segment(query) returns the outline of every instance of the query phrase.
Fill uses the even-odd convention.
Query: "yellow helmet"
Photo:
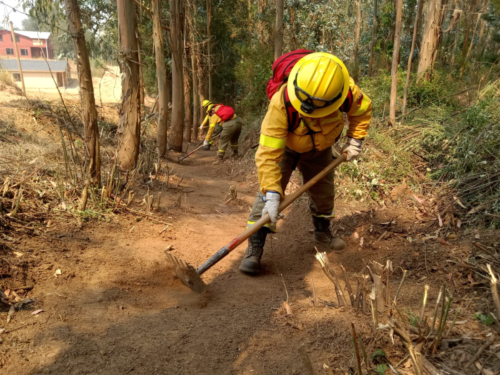
[[[210,103],[207,108],[207,112],[209,112],[215,105],[211,103]]]
[[[294,108],[301,114],[307,117],[316,118],[324,117],[336,111],[343,103],[348,93],[350,80],[348,71],[346,67],[340,59],[333,55],[328,53],[319,52],[307,55],[298,61],[292,70],[289,76],[287,86],[287,90],[290,101]]]
[[[208,100],[204,100],[202,104],[203,108],[207,108],[211,103],[212,105],[212,102]]]

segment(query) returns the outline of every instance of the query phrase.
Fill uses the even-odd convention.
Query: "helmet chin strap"
[[[301,109],[304,113],[311,114],[314,110],[315,109],[313,105],[310,103],[306,101],[305,101],[301,103]]]

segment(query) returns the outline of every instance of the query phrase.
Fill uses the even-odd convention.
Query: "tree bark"
[[[418,75],[417,79],[418,81],[422,79],[429,80],[431,76],[432,68],[433,68],[432,63],[435,59],[436,49],[440,31],[439,24],[439,20],[441,12],[441,0],[429,0],[427,9],[421,53],[418,69]]]
[[[423,5],[424,0],[418,0],[416,16],[415,17],[414,28],[411,48],[409,57],[408,61],[406,82],[404,89],[404,94],[402,108],[402,113],[403,117],[406,113],[407,94],[411,73],[412,60],[416,42],[418,34],[418,24],[422,13]]]
[[[208,96],[210,101],[212,101],[212,63],[211,58],[212,60],[211,51],[211,27],[212,9],[212,5],[211,0],[207,0],[207,40],[208,40],[207,44],[208,66]]]
[[[283,39],[283,22],[284,4],[284,0],[276,0],[276,20],[274,40],[274,60],[278,59],[282,55]]]
[[[95,99],[88,51],[82,26],[81,19],[80,9],[76,0],[65,0],[65,8],[68,24],[69,32],[73,39],[75,47],[77,68],[80,91],[80,96],[81,106],[84,128],[84,140],[88,156],[90,161],[89,166],[89,179],[91,184],[100,186],[100,171],[101,167],[98,122],[98,116],[95,104]]]
[[[396,111],[397,89],[397,76],[399,56],[401,34],[402,14],[403,0],[396,0],[396,22],[395,26],[394,47],[393,53],[391,74],[392,76],[391,94],[390,101],[390,125],[394,126],[396,122]]]
[[[356,7],[357,11],[356,22],[355,39],[354,54],[354,65],[352,77],[355,82],[359,82],[359,44],[361,24],[361,0],[356,0]]]
[[[139,78],[140,92],[139,90],[140,98],[140,116],[142,117],[144,113],[145,99],[145,87],[143,73],[143,67],[141,49],[142,51],[141,45],[141,41],[139,33],[139,31],[137,28],[136,33],[138,52],[139,74]]]
[[[26,97],[26,92],[24,80],[24,76],[20,59],[20,56],[19,51],[17,46],[17,42],[15,36],[15,34],[12,22],[9,22],[11,31],[11,36],[14,46],[16,53],[20,75],[22,87],[22,92],[25,97]]]
[[[473,34],[471,40],[470,45],[465,56],[465,60],[461,67],[460,72],[460,77],[461,79],[465,70],[466,61],[468,58],[472,49],[476,32],[478,26],[481,20],[481,13],[478,13],[477,18],[477,20],[473,30]]]
[[[183,72],[183,40],[182,36],[183,24],[183,0],[171,0],[170,10],[171,14],[170,32],[171,36],[172,64],[172,112],[170,146],[176,152],[182,152],[183,134],[184,110],[184,95]]]
[[[374,49],[375,39],[376,39],[377,21],[377,16],[378,0],[374,0],[374,14],[373,18],[372,35],[370,47],[370,51],[369,70],[369,76],[371,77],[373,74]]]
[[[197,71],[198,61],[197,63],[198,55],[196,41],[196,33],[197,11],[197,0],[191,0],[192,9],[191,16],[191,22],[192,22],[190,30],[191,34],[191,45],[192,51],[191,60],[192,74],[193,96],[193,139],[198,139],[198,130],[200,123],[200,110],[199,105]]]
[[[122,100],[119,112],[120,118],[117,131],[118,135],[118,158],[121,170],[126,171],[133,169],[136,164],[139,152],[140,132],[140,101],[138,53],[138,49],[136,35],[136,9],[135,2],[128,0],[117,0],[117,6],[119,37],[119,60],[121,73],[123,74],[122,83]]]
[[[187,26],[188,22],[185,22],[184,29],[184,46],[183,50],[184,64],[184,102],[185,110],[184,133],[184,141],[188,144],[191,140],[192,117],[191,106],[191,89],[189,69],[189,52],[187,46],[187,38],[188,30]]]
[[[163,36],[161,25],[161,0],[152,0],[151,5],[151,9],[153,13],[153,39],[156,62],[156,67],[158,91],[158,123],[157,140],[159,156],[162,157],[165,155],[167,146],[167,133],[168,113],[167,80],[164,51]]]

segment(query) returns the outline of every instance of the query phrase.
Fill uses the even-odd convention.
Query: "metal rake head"
[[[196,269],[188,263],[178,258],[174,255],[165,250],[166,255],[168,263],[172,264],[174,271],[176,275],[183,284],[189,288],[197,293],[201,293],[205,290],[205,285],[200,276],[196,271]]]

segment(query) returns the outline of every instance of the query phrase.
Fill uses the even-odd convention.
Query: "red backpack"
[[[299,49],[285,54],[278,58],[274,63],[272,68],[273,70],[273,75],[268,82],[266,92],[269,99],[273,98],[272,97],[281,86],[283,84],[287,82],[289,74],[297,62],[303,57],[314,52],[312,51],[303,49]]]
[[[299,49],[283,55],[276,60],[273,65],[273,75],[267,85],[266,92],[269,99],[277,92],[280,87],[288,81],[288,76],[297,62],[304,57],[314,52],[312,51],[303,49]],[[288,128],[289,132],[293,132],[299,125],[301,120],[299,114],[290,101],[286,88],[283,92],[283,97],[287,114]],[[348,112],[352,103],[352,93],[350,89],[345,101],[339,109],[343,112]]]
[[[221,118],[222,122],[225,122],[229,120],[233,117],[234,113],[234,109],[232,107],[220,104],[221,105],[218,105],[215,111],[215,114]]]

